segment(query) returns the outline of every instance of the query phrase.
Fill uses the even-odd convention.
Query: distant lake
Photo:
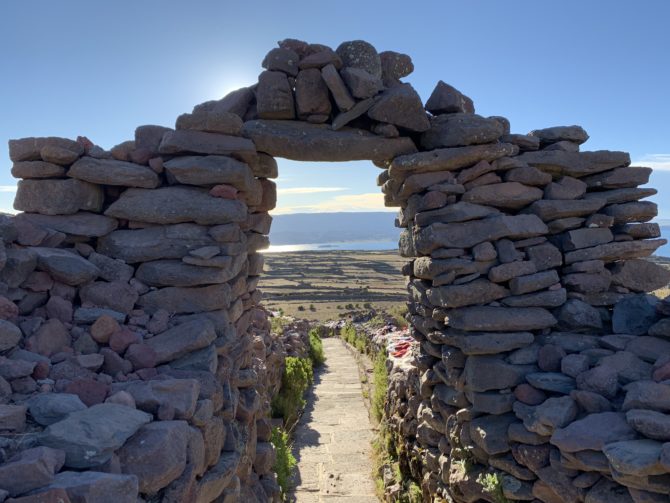
[[[350,242],[307,243],[298,244],[271,245],[268,249],[261,252],[266,253],[297,252],[300,251],[344,251],[367,250],[371,251],[390,250],[398,250],[398,241],[352,241]],[[655,253],[657,256],[670,257],[670,227],[663,226],[661,230],[663,238],[667,239],[669,243],[659,248]]]
[[[342,242],[320,243],[297,244],[277,245],[272,245],[266,250],[261,251],[264,253],[296,252],[299,251],[335,251],[366,250],[370,251],[391,250],[398,250],[398,241],[357,241],[355,242]]]

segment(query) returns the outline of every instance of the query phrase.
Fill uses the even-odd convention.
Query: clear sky
[[[381,50],[402,51],[412,56],[416,71],[407,78],[426,101],[438,79],[447,81],[474,99],[478,114],[503,115],[511,120],[513,132],[524,133],[544,126],[580,124],[592,135],[585,148],[630,151],[636,164],[657,167],[651,184],[659,189],[660,218],[670,219],[670,38],[668,32],[670,1],[565,0],[561,2],[484,0],[394,1],[321,1],[127,0],[5,0],[0,3],[0,141],[27,136],[86,136],[106,149],[133,136],[134,128],[142,124],[174,125],[174,119],[202,101],[220,98],[230,90],[255,83],[263,56],[282,38],[297,38],[334,47],[344,40],[365,39]],[[309,164],[280,161],[279,212],[381,210],[381,199],[374,180],[378,170],[370,163]],[[15,181],[10,176],[11,164],[4,146],[0,155],[0,210],[10,210]]]

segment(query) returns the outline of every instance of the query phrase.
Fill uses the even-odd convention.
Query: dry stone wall
[[[336,49],[289,39],[267,54],[257,84],[203,104],[177,119],[175,129],[141,125],[132,140],[105,151],[86,139],[34,138],[9,141],[13,175],[20,179],[15,206],[22,214],[0,220],[0,411],[2,496],[29,503],[48,497],[90,502],[161,501],[190,502],[277,501],[278,489],[271,467],[269,398],[278,387],[284,346],[272,337],[257,287],[276,197],[277,157],[308,161],[372,160],[382,170],[378,178],[388,206],[399,206],[400,252],[406,258],[411,329],[421,348],[414,366],[393,369],[386,411],[405,469],[420,481],[426,499],[464,502],[511,500],[553,502],[667,501],[670,490],[670,305],[644,293],[669,283],[668,272],[643,259],[664,243],[655,224],[656,205],[646,201],[649,168],[631,167],[626,152],[580,152],[589,135],[579,126],[555,127],[514,135],[506,118],[475,115],[473,100],[440,81],[425,106],[410,84],[400,81],[414,70],[409,56],[389,51],[380,53],[364,41],[345,42]]]
[[[263,261],[257,250],[265,246],[276,195],[272,178],[277,176],[277,165],[271,157],[258,153],[250,140],[241,136],[242,119],[235,114],[187,115],[178,118],[176,130],[153,126],[138,127],[134,139],[107,152],[81,137],[76,141],[57,138],[32,138],[9,141],[14,176],[19,178],[15,207],[23,213],[1,219],[2,250],[0,344],[0,429],[4,432],[0,470],[1,499],[39,493],[29,502],[67,494],[69,501],[103,502],[170,501],[178,502],[271,501],[278,498],[278,487],[271,471],[274,455],[270,440],[269,400],[280,384],[283,349],[271,338],[266,313],[258,308],[260,293],[256,288]]]

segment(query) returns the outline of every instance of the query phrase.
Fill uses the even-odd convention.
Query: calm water
[[[387,250],[397,250],[398,246],[398,241],[359,241],[355,242],[342,242],[320,243],[295,244],[283,245],[271,245],[269,249],[263,251],[263,253],[296,252],[299,251],[317,251],[368,250],[372,251]],[[670,243],[663,246],[657,250],[656,255],[666,257],[670,257]],[[662,236],[670,242],[670,227],[662,227]]]
[[[323,251],[346,250],[368,250],[372,251],[387,250],[398,250],[398,241],[361,241],[359,242],[346,242],[324,243],[302,244],[278,245],[271,245],[268,250],[263,250],[263,253],[295,252],[298,251]]]

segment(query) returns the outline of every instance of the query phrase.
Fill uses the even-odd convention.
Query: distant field
[[[282,309],[288,315],[322,321],[339,318],[350,303],[361,308],[367,303],[379,308],[388,308],[404,304],[406,297],[405,282],[400,270],[404,260],[393,251],[308,251],[298,252],[265,254],[265,272],[260,283],[265,306],[272,310]],[[653,257],[653,261],[670,268],[670,258]],[[670,288],[663,288],[653,293],[662,298],[670,295]]]
[[[400,270],[405,260],[394,251],[318,251],[265,254],[265,271],[259,286],[263,292],[263,305],[272,310],[284,309],[285,314],[321,321],[339,318],[349,303],[362,308],[367,302],[373,306],[387,309],[404,303],[406,298],[405,282]]]

